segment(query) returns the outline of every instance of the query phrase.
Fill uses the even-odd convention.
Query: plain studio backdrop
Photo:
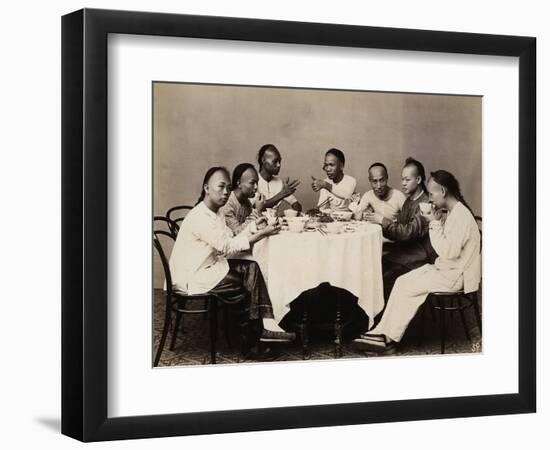
[[[282,154],[283,160],[280,176],[302,181],[295,194],[306,210],[316,205],[319,194],[311,190],[311,176],[322,178],[326,176],[322,169],[325,151],[334,147],[343,151],[346,157],[345,173],[356,178],[358,191],[362,194],[371,189],[368,180],[368,167],[375,162],[383,162],[388,169],[392,186],[401,190],[401,171],[405,158],[411,156],[421,161],[427,170],[445,169],[453,172],[461,184],[464,196],[476,213],[481,214],[481,97],[469,96],[432,95],[312,89],[255,87],[172,83],[155,83],[153,88],[154,152],[154,214],[162,214],[171,206],[182,204],[194,205],[200,191],[204,174],[210,166],[224,165],[231,171],[238,163],[247,162],[256,164],[259,147],[267,143],[275,144]]]
[[[2,427],[0,439],[3,448],[81,448],[82,444],[59,435],[60,407],[60,102],[60,16],[82,7],[109,8],[180,13],[308,21],[536,36],[538,40],[538,148],[542,149],[549,136],[542,105],[550,106],[547,76],[550,65],[548,18],[543,2],[464,1],[452,3],[433,1],[356,2],[343,0],[334,3],[285,1],[271,2],[204,0],[200,2],[142,1],[114,0],[110,2],[90,0],[86,2],[60,1],[55,3],[31,2],[10,3],[4,7],[1,45],[3,56],[2,84],[5,88],[2,97],[2,174],[0,178],[4,215],[1,226],[3,241],[2,273],[3,305],[0,332],[3,359],[2,382],[0,390]],[[550,338],[548,327],[541,326],[548,314],[548,306],[539,301],[538,318],[539,327],[538,372],[538,414],[339,427],[91,444],[95,448],[225,448],[283,449],[310,446],[327,449],[345,445],[356,448],[440,448],[453,449],[476,448],[547,448],[550,398],[547,386],[549,357],[546,347]],[[540,231],[548,208],[543,209],[543,193],[548,194],[549,183],[543,179],[543,168],[550,163],[547,153],[539,151],[539,186],[538,210]],[[542,260],[550,249],[547,237],[539,232],[539,299],[549,291]],[[501,191],[504,196],[518,185],[516,173],[503,173]],[[280,144],[284,159],[283,174],[292,176],[290,147]],[[399,167],[397,160],[390,173],[395,186]],[[506,260],[505,242],[501,259]],[[320,156],[316,167],[320,176]],[[258,149],[251,145],[252,154]]]

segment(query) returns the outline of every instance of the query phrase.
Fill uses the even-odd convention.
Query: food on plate
[[[319,209],[317,208],[312,208],[308,210],[307,210],[305,214],[308,216],[313,217],[317,217],[321,215],[321,213]]]
[[[319,216],[319,222],[324,223],[329,223],[334,222],[334,220],[330,215],[326,214],[323,214]]]
[[[331,213],[331,217],[336,220],[339,221],[347,221],[351,220],[353,214],[351,211],[341,210],[339,211],[334,211]]]

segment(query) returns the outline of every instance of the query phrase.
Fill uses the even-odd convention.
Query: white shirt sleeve
[[[358,207],[358,211],[364,211],[366,210],[370,203],[370,197],[369,193],[373,191],[367,191],[362,197],[359,203]]]
[[[248,236],[246,233],[241,233],[234,237],[232,237],[232,231],[226,226],[223,228],[217,225],[213,227],[202,227],[193,231],[196,237],[205,242],[227,257],[246,250],[250,249],[250,244]]]
[[[328,196],[328,191],[324,189],[321,189],[319,193],[319,199],[317,205],[319,205],[326,201],[326,200]]]
[[[438,256],[444,259],[455,259],[459,257],[462,249],[467,238],[468,231],[466,226],[463,226],[455,220],[448,221],[448,218],[444,227],[440,220],[432,220],[429,225],[429,234],[431,243]]]
[[[298,202],[297,198],[295,196],[291,194],[292,195],[287,196],[284,200],[288,202],[291,205]]]

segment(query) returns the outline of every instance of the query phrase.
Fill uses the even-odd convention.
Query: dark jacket
[[[436,255],[430,243],[428,225],[425,220],[422,219],[419,204],[420,203],[429,201],[428,195],[424,192],[420,197],[414,200],[410,197],[408,197],[394,222],[384,218],[382,225],[383,236],[394,242],[384,247],[388,252],[384,257],[389,261],[398,263],[412,270],[426,263],[432,263],[435,259]]]

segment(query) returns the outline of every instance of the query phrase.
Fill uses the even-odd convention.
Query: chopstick
[[[316,209],[320,209],[325,206],[331,202],[331,198],[328,198],[316,207],[318,208]]]

